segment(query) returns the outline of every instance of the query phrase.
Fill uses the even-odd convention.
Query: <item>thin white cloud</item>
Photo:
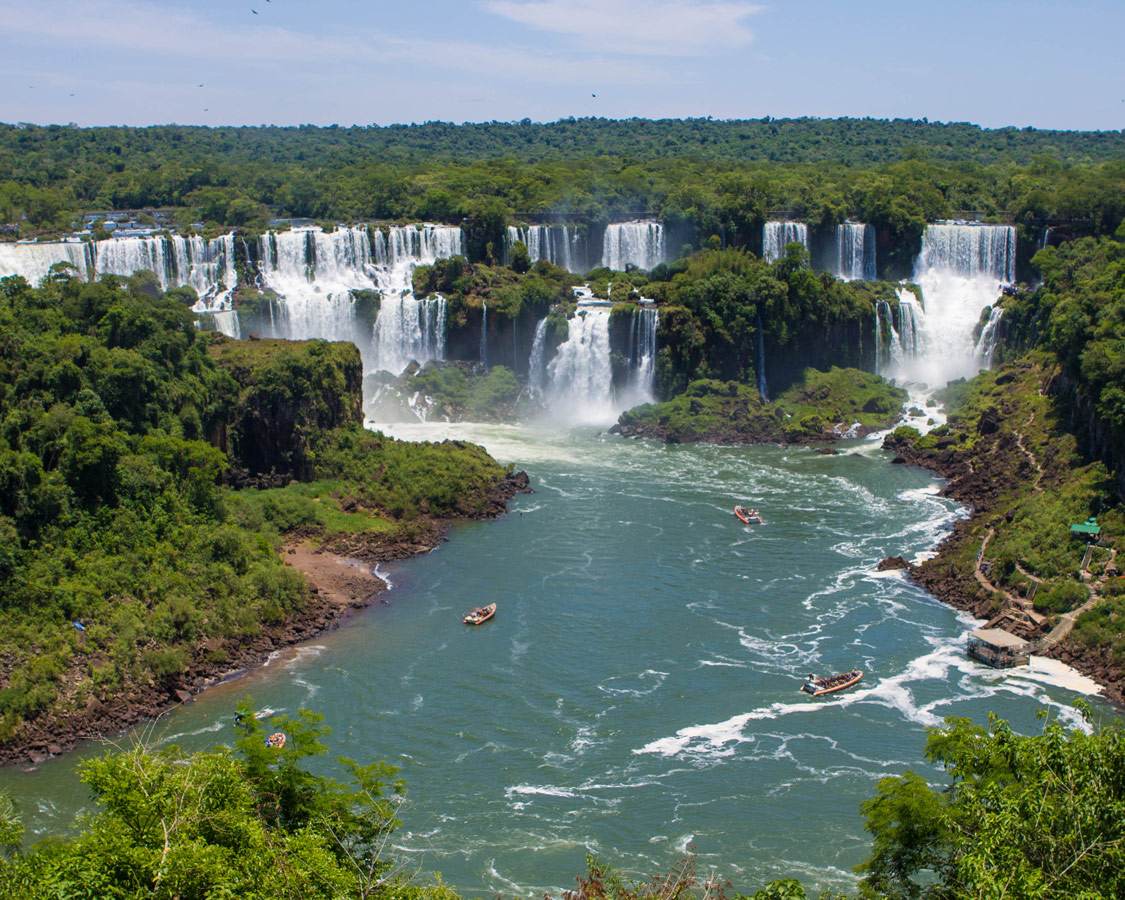
[[[589,105],[591,85],[615,84],[621,97],[673,81],[667,68],[652,58],[589,54],[473,40],[407,37],[366,26],[347,33],[313,31],[257,21],[218,21],[195,9],[143,0],[118,0],[113,17],[81,0],[55,0],[54,15],[44,16],[20,0],[0,0],[0,14],[10,46],[20,48],[22,60],[0,59],[0,72],[11,76],[27,70],[27,59],[36,58],[35,90],[27,88],[0,101],[0,121],[38,121],[137,124],[160,122],[368,122],[481,117],[481,103],[462,109],[466,97],[482,98],[488,109],[555,116],[547,97],[563,97],[563,110],[587,114],[602,110],[573,105],[584,99]],[[100,60],[93,68],[75,62],[77,51]]]
[[[746,46],[754,39],[745,22],[747,18],[760,11],[762,7],[738,0],[484,0],[483,7],[494,14],[539,30],[572,36],[588,48],[621,53],[684,56],[694,56]]]

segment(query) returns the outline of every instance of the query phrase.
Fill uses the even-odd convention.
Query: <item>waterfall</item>
[[[374,341],[372,369],[399,374],[414,360],[423,365],[432,360],[444,358],[446,305],[444,297],[439,295],[431,299],[419,300],[412,296],[384,297],[374,328]]]
[[[643,403],[653,402],[655,394],[655,377],[656,339],[658,327],[658,311],[654,308],[637,307],[632,314],[627,351],[629,362],[629,381],[621,396],[619,404],[624,410]]]
[[[230,310],[224,311],[214,311],[211,315],[212,323],[214,330],[234,339],[241,339],[241,330],[237,312]]]
[[[904,341],[900,331],[905,332],[912,354],[915,346],[915,320],[914,313],[918,309],[916,299],[913,294],[905,289],[899,289],[897,293],[899,300],[899,318],[903,325],[896,330],[894,313],[888,301],[877,301],[876,306],[876,366],[878,374],[894,379],[901,372],[905,355]],[[884,338],[883,329],[885,321],[889,339]]]
[[[529,257],[532,263],[544,259],[571,272],[582,273],[588,268],[584,233],[577,228],[565,225],[533,225],[529,226],[508,226],[507,232],[506,258],[510,261],[511,250],[516,241],[522,241],[528,249]]]
[[[174,235],[115,237],[93,242],[65,242],[0,244],[0,277],[19,274],[36,285],[47,275],[51,265],[62,262],[73,265],[82,279],[102,275],[130,276],[145,269],[155,274],[161,290],[190,285],[201,298],[195,309],[198,313],[229,309],[230,292],[236,287],[237,276],[234,264],[234,237],[232,233],[207,241],[199,236]]]
[[[543,354],[546,330],[548,320],[545,316],[537,323],[534,335],[528,370],[528,383],[529,391],[534,395],[542,395],[544,388],[544,380],[545,372]]]
[[[756,320],[757,344],[757,360],[756,364],[758,379],[758,388],[761,398],[765,402],[769,402],[768,386],[766,378],[765,367],[764,334],[760,314],[758,314]]]
[[[763,249],[762,258],[768,262],[783,258],[787,244],[795,242],[800,243],[808,249],[809,245],[807,224],[796,222],[785,222],[776,221],[765,223],[763,231]]]
[[[984,309],[995,304],[1003,285],[1014,280],[1016,243],[1015,229],[1009,226],[941,223],[929,226],[923,238],[922,248],[915,263],[914,281],[922,288],[923,305],[919,305],[912,293],[900,291],[899,339],[903,353],[902,363],[891,374],[900,381],[919,382],[936,388],[958,377],[971,377],[990,363],[991,349],[975,340],[975,332]]]
[[[34,242],[0,243],[0,278],[19,275],[36,287],[47,277],[51,266],[60,263],[67,263],[75,267],[78,277],[86,279],[92,266],[91,244],[86,242],[67,241],[63,242]]]
[[[923,236],[922,250],[915,265],[915,271],[942,271],[965,278],[987,277],[996,282],[1011,283],[1015,281],[1016,231],[1014,227],[955,223],[936,223],[928,226]]]
[[[482,315],[480,345],[479,353],[481,365],[487,370],[488,365],[487,360],[487,351],[488,347],[487,334],[487,303],[482,301]]]
[[[848,222],[836,226],[836,256],[834,274],[845,281],[876,281],[876,263],[874,227],[865,224]]]
[[[275,336],[294,339],[317,338],[354,341],[360,348],[367,371],[386,370],[398,375],[413,359],[421,363],[444,357],[445,299],[417,300],[412,295],[413,268],[462,253],[462,235],[459,227],[428,225],[385,228],[341,227],[327,233],[316,227],[264,233],[259,242],[261,284],[281,296],[274,324],[263,323],[263,329]],[[373,329],[356,317],[353,291],[377,291],[382,297]]]
[[[665,238],[663,226],[660,222],[649,220],[609,224],[605,232],[603,243],[602,265],[614,270],[622,271],[629,265],[648,270],[665,261]]]
[[[122,237],[94,242],[94,272],[98,275],[108,274],[122,276],[129,276],[144,269],[155,274],[162,291],[171,286],[173,274],[169,242],[164,237]]]
[[[975,352],[982,367],[990,369],[998,335],[999,324],[1004,310],[998,306],[993,306],[990,311],[990,315],[982,330],[975,347]]]
[[[568,320],[568,338],[558,348],[556,355],[547,366],[547,398],[553,417],[569,423],[605,423],[614,421],[617,413],[613,405],[609,334],[610,310],[603,307],[580,307],[577,313]]]

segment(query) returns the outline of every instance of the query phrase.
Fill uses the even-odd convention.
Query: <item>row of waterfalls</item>
[[[440,295],[418,300],[412,293],[414,267],[464,253],[461,228],[431,224],[390,228],[340,227],[328,232],[312,226],[265,234],[242,252],[256,267],[257,286],[271,297],[252,309],[230,310],[230,295],[237,282],[234,234],[209,240],[178,235],[116,238],[95,242],[0,244],[0,277],[17,273],[37,283],[59,262],[70,264],[81,278],[153,271],[162,289],[190,284],[200,297],[196,310],[213,316],[216,327],[235,337],[251,328],[263,337],[344,339],[359,345],[367,372],[401,373],[413,360],[421,364],[446,357],[446,301]],[[921,292],[900,288],[898,305],[880,303],[877,312],[877,370],[894,380],[941,384],[989,365],[1001,312],[994,305],[1002,286],[1015,278],[1016,233],[1013,227],[938,223],[926,229],[913,277]],[[612,412],[653,398],[658,318],[655,308],[636,307],[624,350],[626,376],[614,375],[610,347],[610,308],[585,297],[569,323],[569,334],[550,355],[545,348],[546,320],[538,322],[525,370],[529,393],[570,419],[602,420]],[[666,257],[665,234],[660,223],[637,221],[607,227],[600,258],[617,270],[629,265],[651,268]],[[509,238],[524,241],[532,258],[546,258],[579,270],[590,260],[584,232],[569,226],[536,226],[510,229]],[[837,228],[836,269],[841,278],[868,279],[874,276],[874,244],[871,226],[847,222]],[[800,223],[776,222],[764,228],[763,256],[778,259],[790,242],[809,244],[808,228]],[[479,363],[489,364],[487,311],[482,314]],[[765,394],[765,346],[757,347],[760,387]],[[518,371],[525,361],[509,357]]]
[[[584,273],[595,267],[604,266],[620,271],[632,266],[648,270],[668,259],[665,228],[662,223],[654,220],[639,220],[630,222],[609,224],[605,229],[600,248],[591,248],[587,226],[557,225],[537,225],[509,226],[507,230],[507,253],[509,259],[516,242],[522,242],[527,249],[531,262],[545,260],[575,273]],[[594,253],[591,249],[598,249],[601,253]]]
[[[835,226],[831,246],[819,249],[814,259],[817,266],[831,272],[837,277],[847,281],[872,281],[877,279],[875,231],[872,226],[861,223],[846,222]],[[805,223],[776,221],[764,223],[763,230],[762,258],[771,262],[783,257],[788,243],[799,243],[813,256],[809,228]]]
[[[201,237],[174,234],[160,237],[126,237],[97,241],[72,241],[41,243],[0,243],[0,278],[10,275],[21,275],[33,284],[39,284],[58,263],[72,267],[74,273],[85,281],[104,275],[129,276],[143,269],[154,273],[162,290],[182,286],[191,286],[205,303],[222,309],[236,283],[234,235],[229,234],[208,241]]]

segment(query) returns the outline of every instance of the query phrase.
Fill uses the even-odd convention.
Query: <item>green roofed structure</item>
[[[1071,534],[1083,536],[1088,539],[1096,538],[1100,533],[1101,528],[1097,523],[1095,517],[1089,517],[1085,523],[1072,524],[1070,527]]]

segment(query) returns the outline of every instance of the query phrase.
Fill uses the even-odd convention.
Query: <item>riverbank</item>
[[[1054,600],[1067,588],[1089,590],[1076,579],[1086,545],[1070,536],[1066,523],[1081,520],[1107,498],[1097,489],[1098,477],[1075,463],[1074,437],[1058,426],[1049,390],[1052,371],[1026,362],[985,374],[959,415],[950,416],[951,427],[923,437],[902,428],[885,438],[883,448],[894,455],[891,463],[921,467],[946,480],[940,493],[969,507],[970,517],[957,522],[931,559],[908,568],[913,579],[944,603],[986,620],[1016,603],[1050,617],[1066,611]],[[1098,646],[1074,637],[1048,649],[1043,656],[1066,663],[1101,686],[1105,698],[1118,705],[1125,704],[1125,668],[1108,647]],[[1037,639],[1046,634],[1046,629],[1026,637]]]
[[[208,638],[192,648],[190,662],[182,672],[164,682],[131,685],[106,702],[92,695],[82,708],[64,714],[49,713],[26,725],[13,739],[0,746],[0,765],[37,764],[86,742],[118,735],[136,724],[159,717],[214,685],[264,664],[275,651],[309,641],[343,623],[352,613],[373,603],[387,586],[373,571],[378,563],[410,558],[432,551],[445,539],[449,524],[460,519],[491,519],[507,513],[507,504],[517,493],[530,491],[528,476],[520,471],[494,487],[483,513],[439,519],[423,518],[407,533],[369,533],[334,535],[317,528],[300,528],[288,535],[280,553],[285,564],[303,573],[311,588],[305,605],[283,622],[263,625],[257,634],[230,639]],[[78,684],[85,674],[83,664],[77,663],[61,677],[65,685]]]

